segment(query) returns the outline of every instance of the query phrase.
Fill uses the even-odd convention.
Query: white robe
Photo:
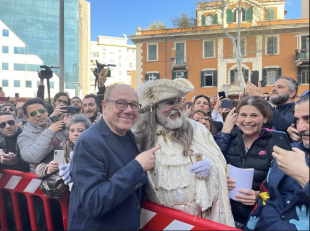
[[[146,189],[147,196],[153,202],[200,217],[202,217],[213,221],[234,227],[234,222],[230,207],[225,169],[226,167],[226,162],[219,148],[215,142],[211,134],[203,125],[191,120],[190,121],[194,129],[194,138],[191,147],[193,153],[191,157],[183,155],[183,147],[169,139],[168,136],[158,135],[156,145],[163,147],[155,153],[155,165],[153,169],[147,173],[149,182]],[[203,154],[203,158],[208,161],[211,167],[209,176],[205,179],[197,179],[194,173],[189,172],[192,162],[196,162],[195,154]],[[164,129],[158,124],[157,132]]]

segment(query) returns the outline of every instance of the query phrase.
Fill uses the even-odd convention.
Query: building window
[[[272,69],[267,69],[267,85],[272,85],[276,82],[277,78],[277,69],[275,68],[270,68]]]
[[[266,40],[266,49],[267,55],[277,55],[279,53],[278,48],[278,37],[276,36],[272,36],[274,37],[267,37]]]
[[[145,74],[145,81],[150,81],[148,80],[154,81],[158,79],[160,79],[160,74],[158,73],[149,73]]]
[[[7,46],[2,46],[2,53],[9,53],[9,47]]]
[[[266,21],[271,21],[275,20],[275,13],[274,9],[267,9],[266,12]]]
[[[309,43],[309,35],[304,35],[302,36],[301,37],[301,49],[308,49],[307,46],[308,44],[306,43]]]
[[[9,30],[7,29],[3,29],[2,32],[2,36],[5,37],[9,37]]]
[[[32,88],[32,81],[28,81],[27,79],[26,84],[26,88]]]
[[[148,61],[157,61],[157,44],[151,44],[149,45],[148,46]]]
[[[215,47],[214,40],[210,41],[204,41],[204,58],[214,58],[215,56]]]
[[[217,71],[209,70],[205,70],[207,71],[202,71],[201,74],[201,87],[210,87],[217,86]]]
[[[213,24],[213,15],[210,14],[206,16],[206,24],[205,22],[206,26],[214,25]]]
[[[14,54],[25,54],[25,48],[23,47],[14,47]]]
[[[245,18],[246,14],[244,9],[242,7],[241,12],[240,18],[241,16],[241,22],[246,21]],[[234,12],[234,22],[238,22],[238,17],[239,17],[238,13],[238,9],[237,8]]]
[[[309,84],[309,69],[307,68],[303,68],[299,67],[298,70],[298,83],[301,84]]]
[[[238,71],[239,70],[235,69],[230,71],[230,84],[234,85],[235,84],[239,84]],[[249,69],[242,69],[242,72],[243,78],[246,84],[247,82],[248,84],[249,78]]]
[[[2,70],[9,70],[9,64],[7,63],[2,63]]]
[[[3,78],[2,83],[2,87],[8,87],[8,80],[4,80]]]
[[[50,81],[50,88],[53,89],[54,89],[54,81]]]
[[[14,80],[14,87],[20,87],[20,80]]]

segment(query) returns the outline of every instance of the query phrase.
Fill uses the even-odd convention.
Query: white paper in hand
[[[228,168],[227,173],[230,177],[230,178],[235,180],[235,183],[236,187],[232,190],[229,191],[229,197],[234,200],[236,200],[236,194],[243,194],[238,191],[239,189],[252,190],[253,179],[254,175],[254,170],[253,168],[249,169],[242,169],[235,167],[231,165],[228,165]]]

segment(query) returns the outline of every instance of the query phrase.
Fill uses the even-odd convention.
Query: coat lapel
[[[102,117],[98,123],[98,126],[101,134],[103,135],[107,145],[110,147],[123,163],[125,165],[126,165],[131,161],[128,156],[126,150],[116,137],[115,135],[110,129]]]

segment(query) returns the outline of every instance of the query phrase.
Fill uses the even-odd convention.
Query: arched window
[[[244,9],[242,7],[241,12],[241,22],[245,21],[245,19],[246,13]],[[238,10],[237,8],[234,12],[234,22],[238,22]]]
[[[206,16],[206,26],[213,25],[213,15],[210,14]]]
[[[274,9],[267,9],[266,12],[266,21],[270,21],[275,20],[275,13]]]

